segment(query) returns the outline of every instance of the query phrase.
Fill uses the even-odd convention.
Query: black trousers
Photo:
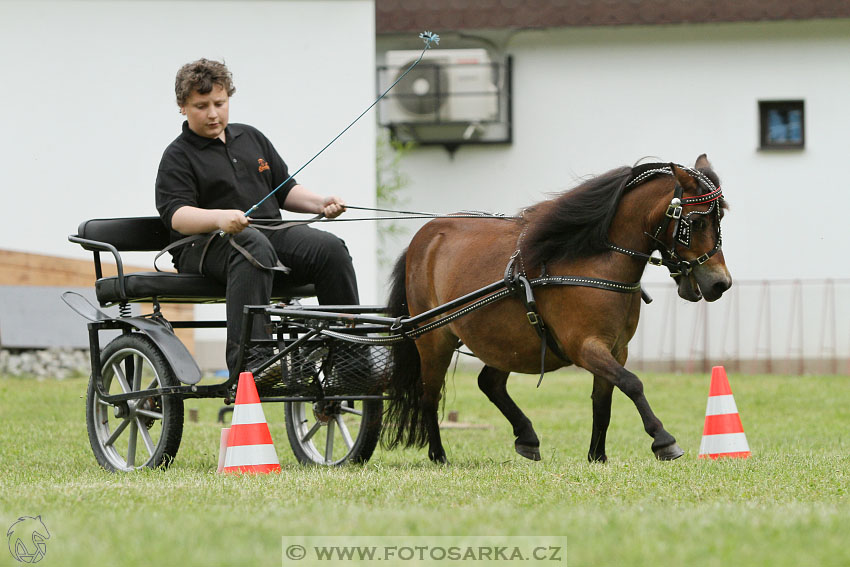
[[[353,305],[359,303],[356,278],[350,255],[344,241],[332,234],[303,225],[297,225],[285,230],[265,231],[251,227],[229,237],[246,250],[260,263],[266,266],[274,266],[277,259],[292,270],[288,276],[256,267],[228,242],[228,237],[214,237],[208,246],[201,268],[200,263],[206,241],[200,240],[185,247],[181,252],[178,262],[178,272],[201,273],[226,285],[227,347],[226,358],[229,371],[234,372],[241,337],[243,309],[245,305],[263,305],[269,303],[274,277],[286,277],[294,285],[315,284],[319,303],[333,305]],[[255,316],[250,337],[257,339],[268,338],[263,319]]]

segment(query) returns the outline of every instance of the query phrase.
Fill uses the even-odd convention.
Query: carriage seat
[[[172,272],[145,272],[125,273],[121,252],[145,252],[160,251],[170,243],[169,232],[159,217],[131,217],[127,218],[91,219],[80,224],[76,235],[69,236],[69,240],[93,252],[96,278],[95,289],[99,303],[104,306],[122,303],[219,303],[225,301],[225,286],[200,274],[183,274]],[[293,285],[285,275],[276,273],[273,285],[272,301],[285,301],[295,298],[311,297],[315,295],[314,285]],[[100,252],[111,252],[117,267],[117,275],[104,277],[100,257]]]

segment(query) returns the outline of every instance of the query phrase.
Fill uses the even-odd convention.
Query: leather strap
[[[520,234],[517,243],[517,248],[508,261],[504,275],[504,282],[507,289],[512,293],[520,298],[526,308],[526,317],[540,340],[540,377],[537,384],[539,388],[545,373],[545,359],[547,346],[561,359],[568,362],[569,360],[554,337],[548,329],[538,310],[533,292],[533,286],[527,278],[522,262],[520,245],[525,232],[525,227]],[[515,272],[515,263],[519,259],[520,270]]]
[[[278,271],[288,275],[291,271],[291,269],[282,264],[279,259],[276,259],[276,264],[273,266],[267,266],[258,261],[249,251],[240,245],[229,235],[224,235],[228,240],[231,246],[239,252],[254,266],[260,269],[272,271]]]
[[[267,266],[258,261],[249,251],[234,241],[230,234],[219,231],[208,233],[191,235],[171,243],[161,250],[154,259],[154,267],[157,272],[163,271],[157,265],[157,261],[163,254],[181,246],[206,239],[199,263],[198,273],[203,274],[203,264],[208,250],[213,240],[217,236],[227,238],[230,245],[246,258],[251,264],[260,269],[281,272],[285,274],[291,273],[291,269],[282,264],[278,258],[274,266]],[[251,225],[260,230],[276,231],[289,229],[295,226],[310,224],[324,217],[320,214],[312,219],[305,221],[281,221],[266,225],[260,224]]]

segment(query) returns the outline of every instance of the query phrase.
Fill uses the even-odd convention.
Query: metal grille
[[[380,395],[389,376],[390,368],[390,355],[388,347],[356,344],[339,340],[324,339],[307,343],[283,357],[280,362],[273,365],[255,377],[259,395],[263,397],[278,396],[309,396],[314,397],[352,395]]]

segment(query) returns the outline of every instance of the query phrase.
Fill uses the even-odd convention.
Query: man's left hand
[[[328,196],[325,200],[321,211],[325,218],[331,219],[337,217],[346,211],[345,203],[341,198],[334,196]]]

